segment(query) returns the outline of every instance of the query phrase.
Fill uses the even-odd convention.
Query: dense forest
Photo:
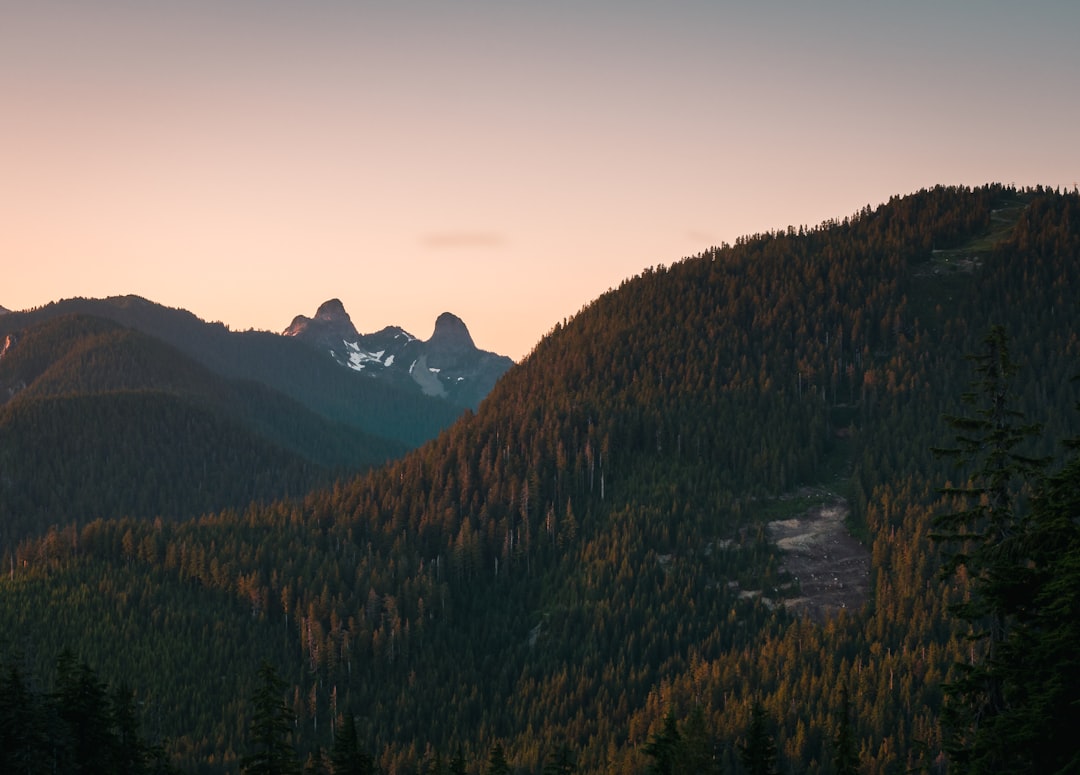
[[[73,314],[50,318],[12,335],[0,363],[0,548],[10,551],[23,536],[43,533],[48,526],[116,516],[183,518],[302,493],[332,483],[337,476],[375,466],[406,452],[405,444],[379,438],[325,419],[295,401],[259,383],[221,377],[161,341],[105,319]]]
[[[1010,410],[1042,425],[1019,438],[1024,459],[1043,460],[1041,471],[1009,484],[1014,512],[1041,515],[1039,539],[1074,549],[1075,464],[1063,442],[1077,435],[1080,353],[1080,194],[990,185],[976,189],[937,187],[813,227],[754,235],[627,280],[551,330],[523,363],[509,370],[478,409],[400,460],[304,495],[175,521],[127,518],[65,522],[5,553],[0,625],[8,660],[44,686],[57,685],[56,659],[67,648],[110,682],[125,678],[150,737],[180,769],[210,773],[252,768],[253,724],[271,665],[291,750],[312,771],[344,771],[343,738],[385,772],[909,772],[944,772],[960,739],[958,663],[976,661],[970,630],[982,620],[962,603],[988,593],[935,533],[958,499],[979,491],[975,471],[932,451],[950,445],[967,411],[989,331],[1000,330],[1012,354]],[[817,622],[781,605],[798,591],[765,524],[800,512],[822,496],[850,504],[849,528],[871,552],[870,595],[864,606]],[[1020,584],[1046,608],[1003,609],[1034,648],[1063,659],[1040,634],[1053,621],[1075,621],[1078,595],[1035,574]],[[1031,552],[1033,558],[1073,579],[1077,553]]]
[[[231,331],[220,323],[206,323],[185,310],[168,308],[134,295],[101,299],[67,299],[27,311],[10,313],[0,317],[0,345],[7,336],[21,337],[22,332],[59,317],[74,315],[106,319],[141,333],[196,362],[224,379],[259,384],[269,391],[286,396],[329,422],[344,425],[365,435],[395,442],[399,448],[412,448],[427,441],[458,418],[461,409],[446,402],[402,391],[396,386],[364,378],[347,369],[342,369],[322,352],[294,338],[263,331]]]

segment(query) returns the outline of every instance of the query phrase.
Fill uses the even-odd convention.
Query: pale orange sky
[[[239,0],[38,2],[0,5],[0,305],[16,310],[67,297],[134,293],[232,326],[279,331],[332,296],[342,300],[362,333],[396,324],[425,339],[443,310],[461,316],[479,346],[521,359],[552,326],[644,267],[673,261],[746,234],[848,216],[865,205],[939,183],[1073,186],[1079,178],[1080,3],[1064,0],[884,3],[871,0],[606,2],[386,2]]]

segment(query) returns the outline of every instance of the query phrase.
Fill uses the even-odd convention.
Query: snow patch
[[[347,366],[352,369],[358,371],[362,371],[370,362],[382,363],[381,359],[385,353],[385,349],[375,352],[369,352],[361,348],[357,342],[343,342],[349,352]],[[389,357],[392,361],[393,356]]]

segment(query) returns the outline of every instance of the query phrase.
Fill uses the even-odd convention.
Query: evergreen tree
[[[841,706],[838,719],[836,732],[833,741],[833,764],[835,775],[857,775],[859,768],[859,757],[855,737],[851,725],[851,704],[847,686],[842,687],[841,698]]]
[[[449,769],[450,775],[466,775],[466,763],[463,751],[460,744],[450,762]]]
[[[60,744],[66,749],[66,755],[72,772],[88,775],[92,773],[112,773],[117,771],[116,752],[119,745],[111,730],[111,711],[107,689],[89,666],[76,660],[70,651],[64,651],[57,660],[57,684],[54,696],[59,715],[65,725],[64,741]]]
[[[774,739],[769,729],[769,723],[767,715],[760,703],[755,702],[751,710],[751,716],[745,742],[740,746],[740,756],[743,766],[750,775],[776,775],[776,767],[777,751]]]
[[[150,751],[139,735],[133,695],[130,689],[122,686],[111,692],[112,719],[115,731],[115,763],[117,775],[135,775],[146,772],[149,766]]]
[[[346,713],[339,730],[335,738],[331,754],[334,775],[370,775],[374,772],[372,757],[360,746],[356,730],[354,716],[350,713]]]
[[[957,498],[962,505],[957,511],[941,514],[935,519],[936,539],[951,546],[953,552],[941,569],[946,578],[963,572],[970,582],[970,596],[950,608],[969,628],[970,658],[955,665],[953,677],[948,683],[942,721],[949,735],[945,748],[959,771],[998,772],[1019,754],[1003,749],[994,719],[1007,714],[1009,701],[1005,693],[1006,664],[1001,653],[1018,613],[1031,596],[1033,578],[1025,548],[1027,524],[1016,503],[1024,484],[1038,477],[1043,462],[1022,453],[1022,444],[1037,434],[1041,427],[1023,420],[1010,384],[1016,372],[1003,326],[994,326],[983,341],[983,351],[971,357],[979,380],[961,399],[973,409],[971,415],[946,417],[948,424],[957,432],[956,447],[934,450],[973,470],[967,485],[945,487],[941,493]]]
[[[51,770],[47,766],[47,743],[41,723],[40,703],[26,685],[18,669],[13,665],[7,667],[0,679],[0,772],[13,773],[43,773]]]
[[[293,725],[293,714],[282,698],[287,684],[278,677],[272,665],[264,660],[258,672],[260,682],[252,698],[252,718],[249,730],[249,740],[250,752],[242,758],[242,772],[252,775],[293,775],[300,771],[295,751],[289,741]]]
[[[509,775],[511,770],[506,758],[502,743],[497,741],[493,746],[490,753],[486,771],[487,775]]]
[[[1011,637],[1001,648],[1005,692],[1009,702],[1008,712],[994,722],[994,739],[999,749],[1012,755],[1006,761],[1016,771],[1060,773],[1080,771],[1080,746],[1074,732],[1080,725],[1080,627],[1080,523],[1080,457],[1075,453],[1062,469],[1047,478],[1032,506],[1032,520],[1027,536],[1034,578],[1034,593],[1028,605],[1019,612]]]
[[[545,765],[543,771],[545,775],[572,775],[577,772],[577,766],[573,752],[567,744],[563,743],[558,747],[553,755]]]
[[[721,767],[715,756],[714,744],[706,723],[704,710],[701,705],[695,705],[683,725],[682,734],[682,741],[677,759],[677,771],[683,773],[697,773],[701,775],[718,775]]]
[[[673,775],[678,772],[677,764],[681,743],[681,737],[673,709],[669,709],[668,713],[664,717],[662,729],[652,736],[644,748],[645,754],[653,759],[647,771],[651,775]]]

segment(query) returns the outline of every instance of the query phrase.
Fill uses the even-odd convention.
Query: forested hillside
[[[441,401],[403,391],[394,386],[361,379],[301,342],[265,331],[230,332],[222,323],[206,323],[186,310],[167,308],[134,295],[101,299],[67,299],[27,311],[12,313],[0,319],[0,338],[60,316],[76,314],[108,319],[164,342],[223,378],[259,383],[294,400],[326,420],[351,427],[367,435],[393,441],[410,449],[432,438],[456,419],[461,409]]]
[[[930,451],[951,438],[942,414],[957,414],[975,375],[970,361],[993,324],[1005,327],[1017,364],[1018,411],[1046,426],[1028,452],[1062,460],[1061,440],[1076,435],[1080,337],[1080,194],[990,186],[974,189],[936,187],[817,227],[755,235],[627,280],[551,330],[523,363],[507,372],[479,409],[400,461],[305,497],[179,523],[116,520],[59,529],[8,554],[0,594],[0,632],[11,633],[9,651],[45,682],[65,645],[108,678],[127,675],[151,725],[181,767],[233,772],[250,742],[248,725],[260,661],[269,659],[286,682],[300,756],[312,762],[353,722],[359,742],[386,771],[445,771],[454,757],[470,772],[488,771],[497,751],[522,772],[538,772],[571,755],[579,772],[642,773],[677,756],[733,772],[770,737],[782,772],[833,773],[848,749],[866,772],[944,771],[943,681],[968,647],[948,606],[967,591],[964,578],[939,578],[940,548],[929,536],[944,485],[960,473]],[[866,606],[817,624],[769,602],[798,593],[798,580],[786,576],[764,523],[806,507],[808,487],[851,502],[850,528],[872,552],[871,597]]]
[[[48,526],[103,517],[191,517],[217,510],[301,494],[317,486],[329,486],[335,477],[380,464],[405,452],[405,446],[326,421],[294,401],[256,382],[223,379],[159,340],[101,318],[73,315],[52,318],[11,335],[0,363],[0,545],[8,552],[24,536],[43,533]]]

